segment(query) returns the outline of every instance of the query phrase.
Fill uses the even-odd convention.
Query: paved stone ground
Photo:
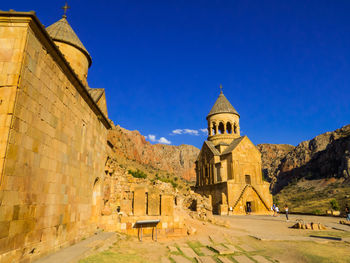
[[[260,240],[271,241],[316,241],[315,238],[301,235],[299,230],[289,228],[295,224],[297,219],[302,219],[306,223],[311,223],[311,222],[324,224],[329,230],[335,229],[343,231],[350,231],[350,227],[339,223],[340,218],[336,217],[320,216],[296,215],[293,214],[289,215],[289,221],[286,221],[285,215],[281,214],[277,217],[260,215],[236,216],[214,216],[226,220],[237,229],[244,229],[246,233],[241,233],[237,232],[238,235],[249,235]]]
[[[161,263],[172,263],[169,258],[165,257],[162,257],[161,259]]]
[[[233,257],[237,262],[242,263],[253,263],[255,262],[251,260],[251,259],[244,255],[239,255],[241,256],[235,256]]]
[[[89,255],[89,252],[96,251],[96,249],[100,248],[104,251],[104,247],[108,246],[114,242],[116,237],[116,233],[106,232],[101,232],[92,236],[76,244],[66,248],[59,250],[59,251],[48,256],[35,261],[35,263],[67,263],[76,262],[81,259]]]
[[[307,236],[303,236],[302,230],[298,230],[287,228],[292,225],[297,217],[288,222],[285,221],[283,216],[275,218],[268,216],[251,216],[233,216],[225,218],[231,223],[231,228],[219,228],[215,226],[206,226],[201,235],[197,235],[175,240],[165,240],[157,242],[149,241],[142,242],[137,244],[143,244],[143,249],[153,248],[157,251],[162,248],[163,254],[159,254],[159,257],[150,262],[159,263],[157,262],[166,263],[172,262],[181,263],[193,263],[197,262],[210,263],[216,262],[229,263],[267,263],[278,262],[276,259],[269,257],[259,249],[258,241],[247,243],[247,236],[262,237],[266,237],[272,240],[305,241],[317,241],[317,239]],[[80,259],[86,257],[98,248],[107,247],[114,242],[110,242],[116,234],[102,232],[63,250],[35,262],[37,263],[69,263],[76,262]],[[338,218],[308,217],[303,216],[304,222],[321,222],[331,229],[333,225],[338,227],[343,225],[337,224]],[[214,252],[210,247],[216,247],[230,252],[220,255],[219,251]],[[345,231],[350,231],[350,226],[343,226]],[[207,233],[210,229],[209,227],[213,227],[212,231]],[[130,244],[136,241],[131,239]],[[127,242],[125,247],[129,247]]]
[[[197,242],[196,249],[191,248],[191,242],[189,245],[181,244],[178,246],[182,254],[178,256],[179,252],[173,252],[169,249],[170,257],[177,263],[197,262],[200,263],[214,263],[218,262],[227,263],[231,263],[235,262],[242,263],[269,263],[274,262],[266,258],[261,255],[256,255],[257,249],[251,247],[246,244],[240,244],[237,240],[234,244],[230,243],[225,239],[221,239],[222,243],[211,244],[210,247],[216,248],[215,252],[207,247]],[[200,254],[197,255],[197,250]],[[215,241],[219,242],[218,240]]]
[[[215,252],[214,252],[206,247],[203,247],[200,249],[201,253],[202,253],[206,256],[211,256],[215,255]]]
[[[253,259],[260,263],[270,263],[270,261],[269,261],[265,258],[259,255],[254,255],[256,256],[252,256]]]
[[[180,247],[180,250],[183,252],[186,257],[190,258],[194,258],[198,255],[193,251],[193,249],[185,247]]]
[[[188,259],[182,256],[178,255],[172,255],[171,258],[177,263],[191,263],[193,262]]]

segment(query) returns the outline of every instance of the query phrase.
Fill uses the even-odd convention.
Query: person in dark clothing
[[[350,210],[348,204],[345,209],[346,216],[347,216],[346,220],[349,221],[350,221]]]
[[[247,205],[247,214],[250,215],[251,213],[251,205],[249,202]]]
[[[285,211],[286,219],[288,222],[289,220],[288,216],[289,210],[287,203],[284,207]]]

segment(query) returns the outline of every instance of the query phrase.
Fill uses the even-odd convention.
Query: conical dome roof
[[[89,67],[91,66],[92,60],[90,55],[68,22],[65,15],[63,18],[51,25],[46,28],[47,31],[53,40],[69,44],[75,47],[81,51],[87,56],[89,63]]]
[[[239,116],[238,112],[237,112],[231,104],[224,95],[222,91],[221,91],[219,96],[211,110],[207,116],[207,118],[215,114],[222,113],[230,113],[235,114]]]

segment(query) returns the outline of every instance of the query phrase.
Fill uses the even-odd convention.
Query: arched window
[[[229,134],[233,133],[232,132],[232,126],[230,122],[227,122],[226,125],[226,132]]]
[[[236,135],[237,131],[237,126],[235,122],[234,124],[234,132]]]
[[[225,128],[223,123],[221,122],[220,121],[218,128],[219,135],[220,134],[224,134]]]
[[[250,175],[245,175],[245,180],[246,184],[251,184],[251,179]]]
[[[212,126],[212,135],[216,135],[216,125],[213,121]]]

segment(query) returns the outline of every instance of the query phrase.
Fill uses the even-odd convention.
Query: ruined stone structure
[[[182,216],[176,213],[181,208],[181,204],[177,199],[176,190],[169,184],[158,181],[151,181],[147,179],[133,177],[124,167],[119,165],[116,159],[112,158],[108,158],[105,169],[106,173],[102,196],[102,200],[103,206],[99,226],[107,231],[116,231],[126,233],[130,235],[138,235],[138,229],[135,223],[141,220],[160,220],[157,229],[158,236],[167,237],[181,236],[186,234],[186,230]],[[143,231],[145,235],[150,234],[151,228],[147,228]],[[112,149],[108,149],[108,155],[113,157]]]
[[[203,145],[196,162],[196,191],[201,194],[211,197],[214,212],[222,215],[233,214],[244,214],[250,209],[252,213],[262,214],[269,213],[272,202],[272,196],[269,191],[269,183],[262,180],[261,155],[259,151],[247,136],[240,136],[240,129],[239,120],[240,116],[221,91],[219,96],[207,117],[208,125],[208,140]]]
[[[101,213],[101,191],[106,160],[107,134],[110,125],[107,114],[104,90],[89,89],[86,79],[87,72],[92,60],[89,54],[68,23],[65,16],[58,22],[46,29],[40,22],[33,12],[0,12],[0,262],[28,262],[44,254],[75,242],[95,233]]]
[[[175,200],[172,194],[161,193],[157,188],[144,186],[133,186],[127,191],[123,191],[119,206],[117,208],[118,213],[110,214],[106,214],[101,217],[100,223],[100,227],[108,231],[116,231],[126,233],[130,235],[139,235],[139,230],[135,222],[142,220],[160,220],[160,222],[157,226],[157,230],[158,236],[169,237],[186,235],[186,230],[184,226],[183,218],[181,216],[174,213],[175,205]],[[145,228],[143,231],[146,235],[151,234],[152,228]]]

